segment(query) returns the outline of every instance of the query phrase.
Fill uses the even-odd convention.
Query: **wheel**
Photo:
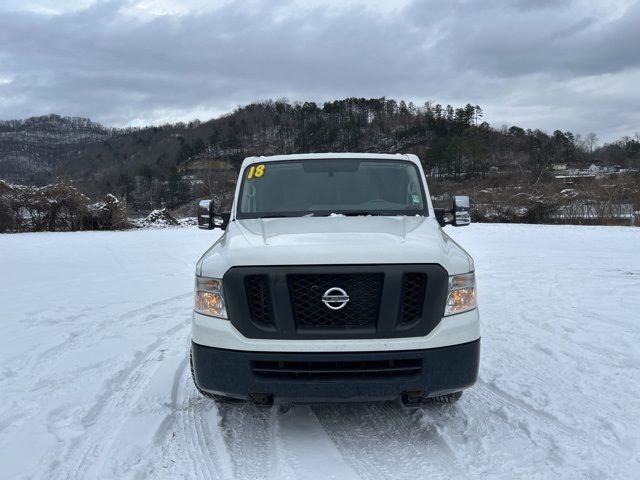
[[[433,402],[438,403],[452,404],[458,401],[461,397],[463,392],[459,391],[460,392],[456,392],[444,395],[433,397],[432,396],[429,400]]]
[[[227,397],[222,395],[210,393],[201,389],[198,385],[196,381],[194,369],[193,364],[193,354],[191,349],[190,351],[190,369],[192,378],[194,385],[200,394],[205,397],[216,401],[222,403],[243,403],[243,400],[237,399],[231,397]]]

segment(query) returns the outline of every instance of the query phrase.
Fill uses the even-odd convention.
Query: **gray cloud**
[[[605,15],[602,6],[584,9],[584,5],[558,1],[532,2],[518,0],[510,2],[417,2],[391,11],[346,4],[339,9],[293,3],[274,9],[268,2],[232,2],[216,8],[196,8],[171,15],[131,15],[132,1],[106,1],[53,15],[38,11],[0,10],[0,118],[17,118],[51,112],[87,116],[110,125],[183,120],[215,115],[256,99],[287,97],[294,100],[322,100],[345,96],[387,96],[417,101],[434,100],[444,103],[479,103],[485,107],[485,118],[493,124],[509,123],[535,128],[598,132],[602,138],[610,139],[640,130],[640,95],[636,86],[640,76],[640,3],[608,9],[619,15]]]
[[[609,73],[640,67],[640,2],[630,6],[622,17],[612,20],[599,19],[570,6],[539,8],[535,10],[516,11],[504,8],[456,9],[455,22],[440,46],[449,46],[456,62],[489,74],[509,77],[540,73],[576,76]]]

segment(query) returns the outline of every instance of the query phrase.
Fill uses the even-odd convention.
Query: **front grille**
[[[229,320],[235,329],[246,338],[283,340],[366,339],[421,337],[429,334],[441,321],[446,302],[448,286],[448,273],[442,266],[431,264],[378,264],[374,265],[288,265],[242,266],[230,268],[223,277],[225,298]],[[330,306],[340,306],[340,300],[327,305],[321,300],[328,289],[343,289],[349,298],[343,308],[333,311]],[[334,290],[328,295],[337,296],[341,293]]]
[[[408,324],[419,320],[422,316],[423,305],[426,288],[426,274],[418,272],[412,272],[403,274],[402,295],[400,309],[400,324]]]
[[[384,275],[380,273],[363,273],[359,274],[309,274],[287,275],[294,317],[298,327],[305,329],[374,327],[377,321]],[[349,300],[345,306],[338,310],[332,310],[322,302],[322,295],[331,288],[341,288],[348,294]]]
[[[321,380],[344,379],[360,379],[364,380],[380,378],[390,378],[407,377],[420,374],[422,369],[422,359],[392,359],[390,360],[353,361],[256,361],[252,363],[252,370],[255,375],[264,378],[291,380]]]
[[[245,278],[245,287],[251,318],[254,322],[267,326],[269,326],[273,324],[271,299],[269,289],[268,277],[265,275],[250,275]]]

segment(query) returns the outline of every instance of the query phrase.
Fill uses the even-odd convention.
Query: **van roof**
[[[317,153],[295,154],[283,155],[247,157],[243,162],[243,167],[249,164],[265,162],[289,160],[318,159],[333,159],[337,158],[346,159],[380,159],[395,160],[402,159],[416,162],[416,157],[413,155],[402,154],[370,153],[338,153]]]

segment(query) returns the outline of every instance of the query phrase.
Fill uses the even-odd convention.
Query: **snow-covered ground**
[[[189,377],[187,356],[194,263],[217,235],[192,228],[184,229],[1,235],[0,244],[0,478],[285,478],[320,479],[449,478],[640,478],[640,229],[602,227],[473,225],[468,228],[446,230],[475,256],[484,326],[480,380],[455,406],[432,406],[408,411],[395,404],[296,406],[289,411],[242,406],[219,406],[198,396]]]

